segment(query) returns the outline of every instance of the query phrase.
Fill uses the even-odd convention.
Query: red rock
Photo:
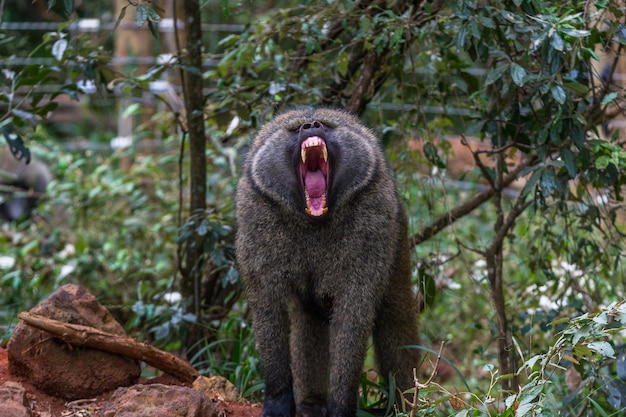
[[[137,382],[141,370],[137,361],[95,349],[69,346],[55,339],[49,334],[20,322],[16,327],[8,344],[9,368],[12,373],[21,376],[46,393],[70,400],[93,397],[121,386],[128,386]],[[117,335],[126,335],[123,328],[97,300],[94,296],[78,285],[68,284],[63,286],[29,312],[68,323],[90,326]]]
[[[0,416],[5,417],[31,417],[32,415],[26,395],[26,390],[18,383],[9,381],[0,385]]]
[[[97,417],[143,417],[148,416],[171,417],[218,417],[218,410],[209,398],[203,393],[187,387],[158,384],[136,385],[129,388],[118,388],[109,401],[105,403],[98,413]]]

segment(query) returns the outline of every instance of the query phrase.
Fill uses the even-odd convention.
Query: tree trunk
[[[511,330],[507,319],[505,295],[503,289],[503,272],[502,265],[503,249],[502,242],[494,242],[493,251],[491,249],[486,255],[486,259],[490,289],[490,296],[496,312],[497,337],[500,377],[504,376],[501,381],[501,388],[506,392],[516,392],[518,384],[516,355],[518,355],[514,348]]]
[[[496,315],[499,363],[502,389],[506,392],[517,392],[519,385],[517,355],[513,341],[513,337],[506,313],[506,295],[504,289],[503,265],[504,251],[504,245],[506,238],[518,217],[522,214],[531,203],[525,194],[520,193],[512,209],[506,215],[502,203],[502,196],[505,158],[503,154],[499,154],[496,159],[495,176],[492,186],[495,192],[494,197],[494,203],[497,219],[494,225],[495,235],[491,244],[485,253],[490,289],[490,294],[495,310]],[[479,165],[484,172],[485,166]],[[499,142],[498,149],[503,146]]]
[[[197,320],[201,322],[200,293],[199,288],[202,276],[203,269],[204,236],[196,232],[204,218],[204,213],[206,209],[206,143],[204,123],[202,64],[202,33],[200,15],[200,5],[198,0],[184,0],[184,16],[186,47],[187,52],[183,59],[186,69],[183,73],[183,90],[187,121],[187,130],[189,138],[190,171],[189,180],[190,199],[189,204],[189,224],[191,232],[184,244],[184,253],[181,260],[181,268],[182,279],[181,286],[182,294],[185,300],[193,300],[192,304],[188,307],[188,311],[196,316]],[[193,345],[202,335],[200,326],[192,324],[186,337],[186,344],[187,348]]]

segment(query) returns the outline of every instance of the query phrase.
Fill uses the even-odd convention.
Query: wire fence
[[[4,22],[0,23],[0,30],[27,31],[58,31],[61,27],[65,26],[65,30],[72,32],[112,32],[115,27],[115,22],[102,22],[101,19],[90,18],[79,19],[68,24],[64,24],[57,22]],[[202,24],[202,28],[203,32],[225,32],[240,33],[245,29],[245,25],[237,24]],[[164,18],[158,24],[157,29],[162,33],[169,33],[174,31],[175,26],[180,30],[184,29],[184,23],[178,20],[174,26],[174,19],[168,18]],[[117,26],[121,29],[137,29],[137,25],[133,22],[123,21]]]
[[[147,56],[121,56],[113,54],[106,66],[115,69],[163,65],[171,67],[163,75],[160,81],[150,83],[150,91],[137,95],[130,95],[118,88],[107,90],[101,89],[92,97],[83,97],[77,102],[62,96],[57,97],[58,106],[47,121],[51,124],[72,123],[78,124],[100,113],[109,113],[117,107],[117,114],[115,121],[107,120],[107,126],[117,130],[117,135],[107,144],[95,143],[84,138],[75,138],[61,145],[70,150],[91,150],[100,152],[121,147],[153,148],[160,138],[144,138],[139,142],[133,139],[134,123],[134,116],[124,114],[128,106],[136,103],[147,109],[162,109],[162,103],[155,98],[154,94],[171,95],[180,93],[180,86],[173,82],[176,78],[173,73],[177,61],[172,52],[163,54]],[[116,22],[90,18],[68,22],[0,22],[0,32],[10,35],[12,31],[21,36],[24,32],[56,32],[61,31],[73,34],[90,34],[96,36],[110,36],[117,30],[143,30],[131,21],[122,21],[116,26]],[[2,58],[2,67],[7,70],[18,70],[26,66],[50,67],[59,64],[55,57],[27,56],[32,51],[24,51],[23,55],[15,54]],[[13,100],[24,98],[24,94],[46,95],[58,92],[64,85],[59,83],[37,85],[33,92],[23,88],[13,92]],[[202,24],[202,32],[240,33],[245,30],[245,25],[235,24]],[[161,35],[184,29],[184,23],[170,18],[164,18],[156,26]],[[220,60],[208,58],[203,61],[204,69],[215,68]],[[95,88],[87,79],[86,88]],[[159,41],[151,39],[154,43]]]
[[[74,102],[70,100],[59,100],[59,108],[52,116],[50,121],[80,122],[86,111],[97,113],[101,109],[119,108],[116,120],[117,135],[111,142],[110,147],[129,146],[133,144],[133,127],[128,115],[125,115],[124,110],[129,104],[138,103],[143,106],[155,108],[159,105],[153,94],[180,94],[180,86],[169,81],[175,79],[171,71],[164,74],[161,81],[151,84],[151,91],[137,96],[126,96],[119,88],[99,94],[97,100],[83,100],[90,108],[85,110],[86,104]],[[77,34],[81,33],[107,35],[113,35],[117,22],[91,18],[85,18],[68,23],[50,22],[0,22],[0,31],[22,33],[26,31],[41,32],[53,32],[61,30]],[[151,56],[112,56],[108,65],[113,68],[119,68],[139,66],[147,67],[159,64],[170,65],[173,71],[176,62],[173,53]],[[16,68],[33,65],[38,66],[52,66],[58,64],[54,57],[39,57],[14,55],[3,59],[2,66],[6,68]],[[434,106],[424,105],[419,110],[428,115],[443,115],[456,117],[468,115],[468,110],[453,105],[445,106]],[[205,24],[201,25],[204,33],[218,32],[223,33],[242,33],[247,26],[239,24]],[[184,29],[184,23],[170,18],[163,18],[156,27],[160,33],[165,34]],[[36,87],[35,94],[49,94],[59,91],[64,85],[47,84]],[[388,111],[405,111],[414,109],[414,105],[401,105],[390,103],[381,103],[381,109]],[[118,26],[118,30],[141,30],[133,21],[121,21]],[[207,58],[202,64],[205,69],[215,68],[220,63],[218,59]],[[482,68],[471,68],[464,70],[475,76],[484,76],[487,72]],[[626,80],[626,74],[614,74],[614,81],[619,82]],[[79,148],[85,148],[89,142],[79,138]],[[102,144],[92,145],[101,151]],[[31,51],[24,51],[25,55]]]

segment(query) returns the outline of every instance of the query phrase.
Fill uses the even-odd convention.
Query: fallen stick
[[[191,383],[199,376],[199,372],[188,362],[179,358],[174,355],[129,337],[116,335],[87,326],[66,323],[23,311],[17,316],[28,325],[47,332],[51,334],[56,338],[71,345],[88,347],[101,350],[142,361],[174,376],[187,383]]]

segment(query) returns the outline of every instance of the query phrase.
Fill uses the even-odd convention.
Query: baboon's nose
[[[305,123],[300,127],[299,132],[300,138],[306,138],[314,136],[318,136],[325,139],[325,133],[326,129],[325,125],[318,121],[314,121]]]

